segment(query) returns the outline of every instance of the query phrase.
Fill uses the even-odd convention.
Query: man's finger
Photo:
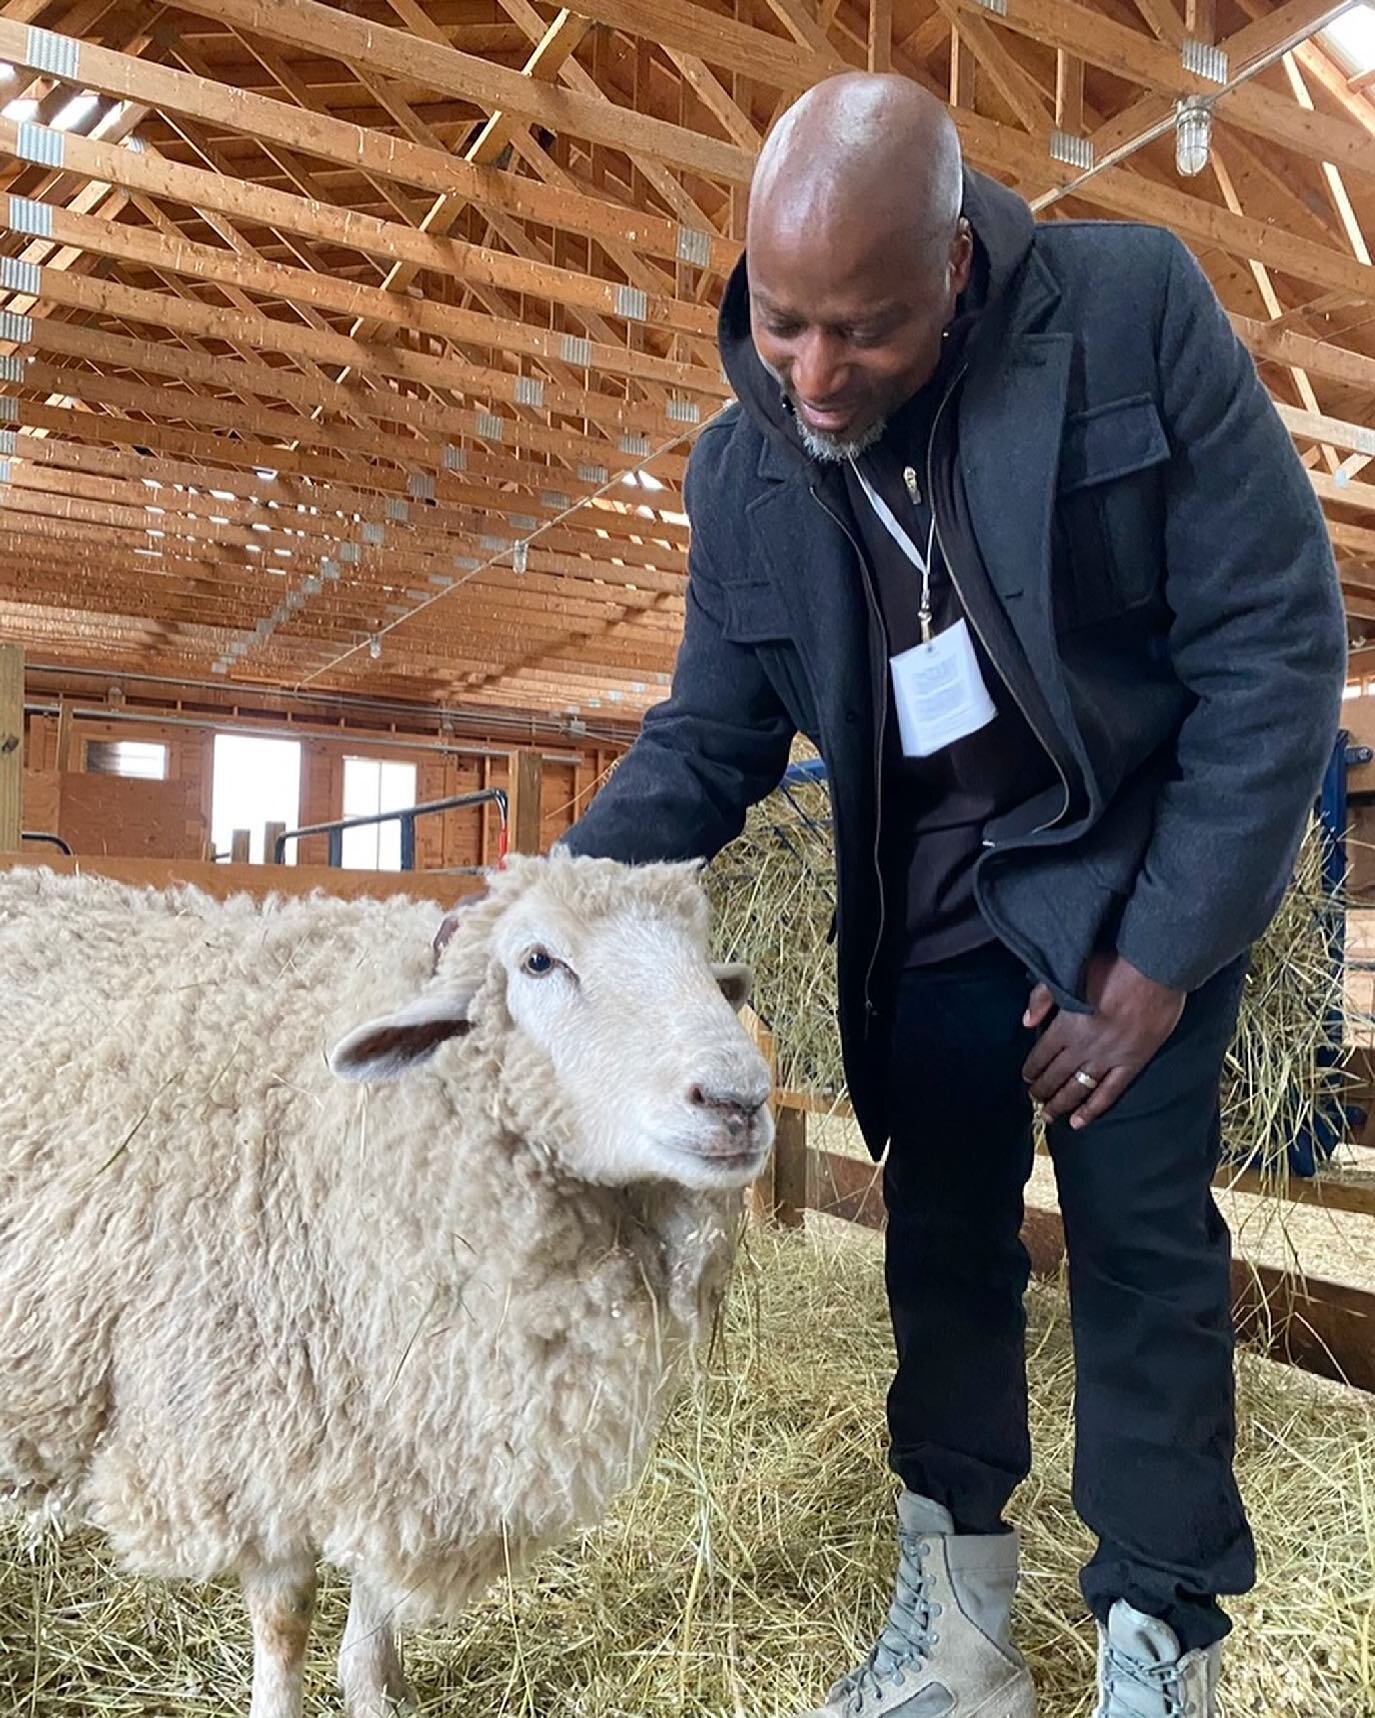
[[[1022,1022],[1025,1028],[1038,1029],[1049,1018],[1055,1007],[1054,996],[1044,984],[1037,984],[1031,994]]]
[[[1090,1088],[1076,1077],[1081,1070],[1095,1078],[1093,1068],[1080,1064],[1072,1067],[1060,1087],[1044,1105],[1045,1118],[1048,1122],[1060,1120],[1076,1112],[1091,1099],[1102,1086],[1104,1077],[1098,1077],[1098,1084]]]
[[[1111,1070],[1103,1079],[1098,1086],[1074,1112],[1070,1117],[1070,1126],[1077,1131],[1087,1126],[1111,1109],[1126,1089],[1134,1076],[1134,1069],[1118,1067]]]
[[[1062,1051],[1031,1086],[1031,1093],[1035,1101],[1046,1110],[1048,1117],[1055,1119],[1051,1106],[1071,1079],[1074,1068],[1077,1064],[1074,1055],[1067,1049]]]
[[[1034,1085],[1050,1065],[1064,1050],[1062,1022],[1056,1021],[1048,1027],[1032,1048],[1023,1065],[1022,1076],[1025,1084]]]

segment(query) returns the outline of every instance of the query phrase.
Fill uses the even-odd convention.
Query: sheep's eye
[[[560,963],[546,950],[538,947],[527,953],[521,964],[521,970],[528,976],[539,978],[550,975]]]

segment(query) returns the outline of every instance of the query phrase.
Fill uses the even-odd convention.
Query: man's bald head
[[[854,73],[828,79],[803,95],[782,117],[761,151],[751,189],[749,211],[750,239],[763,230],[808,232],[814,242],[836,227],[859,221],[876,233],[885,232],[943,255],[954,235],[962,201],[962,164],[958,133],[945,107],[918,85],[901,76]]]
[[[816,85],[783,115],[761,153],[751,191],[747,239],[752,329],[757,351],[795,406],[804,442],[817,458],[846,458],[877,438],[888,416],[931,377],[939,360],[941,337],[968,278],[973,245],[961,214],[963,177],[958,135],[946,110],[920,87],[901,77],[849,74]]]

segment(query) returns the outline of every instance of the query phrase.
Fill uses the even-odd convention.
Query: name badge
[[[903,755],[925,759],[986,726],[997,714],[981,674],[966,620],[962,618],[936,636],[891,658],[890,666]]]

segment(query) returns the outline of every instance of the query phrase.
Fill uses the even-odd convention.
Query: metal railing
[[[21,842],[28,842],[48,844],[57,847],[61,853],[67,856],[72,856],[73,851],[69,844],[61,837],[52,833],[23,831],[20,838]]]
[[[503,789],[485,789],[473,793],[415,805],[407,808],[334,820],[283,832],[274,840],[274,863],[285,863],[286,843],[323,835],[328,841],[328,866],[341,869],[343,862],[343,835],[348,830],[396,822],[400,824],[400,867],[402,871],[415,870],[415,824],[419,817],[491,803],[497,805],[500,822],[499,857],[505,857],[508,822],[508,797]]]

